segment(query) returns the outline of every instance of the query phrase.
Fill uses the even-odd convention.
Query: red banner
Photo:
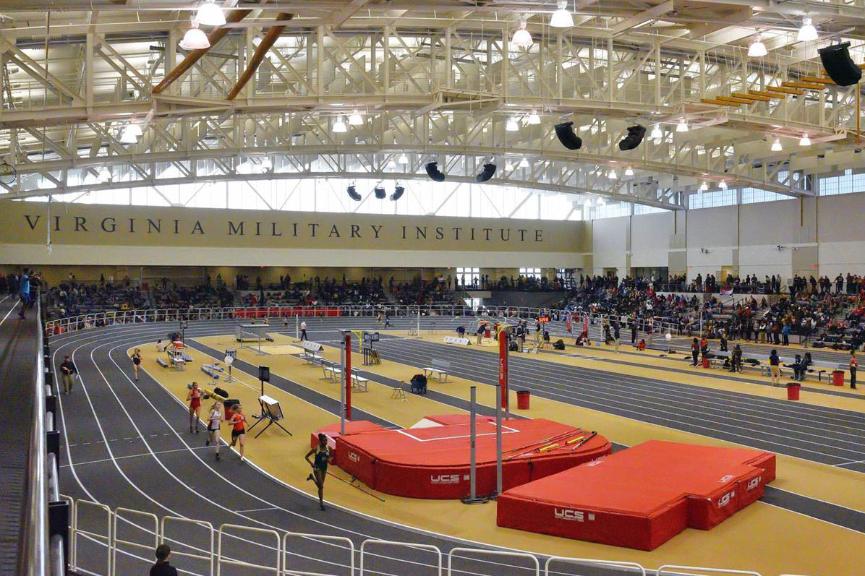
[[[508,406],[508,339],[508,333],[505,329],[498,334],[499,348],[499,382],[501,394],[501,404],[503,410],[507,410]]]

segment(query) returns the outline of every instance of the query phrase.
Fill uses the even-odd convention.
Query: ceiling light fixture
[[[519,168],[524,168],[522,169],[529,168],[529,166],[530,166],[528,161],[524,156],[520,161],[518,165]]]
[[[401,165],[407,165],[409,162],[407,155],[403,152],[399,157],[397,162]]]
[[[364,123],[363,117],[358,111],[354,111],[349,115],[348,120],[348,124],[352,126],[362,126]]]
[[[631,168],[633,167],[628,166],[625,171],[624,174],[626,177],[630,177],[634,176],[634,170]]]
[[[618,179],[618,175],[615,169],[611,168],[608,172],[607,176],[608,176],[609,179],[614,180]]]
[[[533,45],[533,40],[531,35],[527,28],[527,20],[523,16],[520,20],[519,26],[512,36],[511,42],[515,47],[528,49]]]
[[[653,128],[650,135],[652,139],[656,140],[660,140],[663,139],[663,133],[661,129],[659,124],[656,124]]]
[[[811,145],[812,143],[807,133],[804,133],[799,142],[799,146],[806,147]]]
[[[130,123],[124,127],[121,133],[120,140],[121,144],[133,144],[137,143],[139,138],[142,134],[141,127],[136,123]]]
[[[687,121],[684,117],[679,119],[679,121],[676,127],[676,132],[679,133],[684,133],[689,131],[689,126]]]
[[[515,132],[519,131],[519,126],[516,119],[512,117],[507,119],[506,128],[506,132]]]
[[[758,33],[758,34],[754,41],[749,45],[748,52],[748,57],[763,57],[767,55],[768,51],[765,45],[762,40],[762,35]]]
[[[815,26],[813,24],[810,16],[803,17],[802,25],[799,30],[797,36],[797,40],[800,42],[808,42],[817,40],[819,36],[818,32]]]
[[[706,181],[703,181],[699,187],[697,191],[701,193],[704,192],[708,190],[708,185]]]
[[[598,197],[597,200],[597,205],[600,206],[604,206],[606,203],[606,201],[604,197]]]
[[[771,146],[770,150],[774,152],[779,152],[783,150],[783,148],[779,138],[777,137],[776,137],[771,145]]]
[[[345,122],[342,116],[338,116],[333,124],[332,131],[335,133],[346,133],[348,130]]]
[[[526,118],[527,125],[541,125],[541,120],[539,116],[533,109]]]
[[[722,190],[727,190],[728,186],[725,181],[726,180],[721,180],[719,184],[719,188]]]
[[[183,38],[179,44],[180,48],[187,51],[208,49],[211,46],[209,40],[206,34],[198,28],[198,23],[194,20],[191,28],[187,30]]]
[[[103,166],[98,172],[97,177],[97,183],[108,183],[111,179],[111,173],[107,167]]]
[[[196,14],[195,19],[200,25],[209,26],[222,26],[226,24],[226,20],[222,8],[211,0],[208,0],[199,6]]]
[[[558,3],[558,9],[553,12],[550,21],[550,26],[556,28],[569,28],[574,26],[573,18],[570,12],[566,8],[567,4],[567,0],[560,0]]]

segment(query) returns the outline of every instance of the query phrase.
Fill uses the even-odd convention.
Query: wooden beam
[[[719,96],[715,99],[725,102],[729,102],[741,104],[748,104],[748,105],[753,103],[753,101],[749,99],[739,98],[731,96]]]
[[[798,81],[784,81],[781,86],[792,88],[804,89],[809,90],[821,90],[825,89],[825,86],[821,84],[817,84]]]
[[[750,93],[734,92],[730,95],[734,97],[747,99],[755,101],[769,101],[773,98],[767,95]]]
[[[177,66],[167,73],[163,80],[151,90],[153,94],[158,94],[162,92],[187,71],[202,57],[208,52],[209,48],[205,49],[191,50],[186,56]],[[211,47],[221,40],[230,30],[225,27],[220,27],[211,31],[208,37]],[[237,23],[251,13],[251,10],[232,10],[228,15],[226,19],[226,23]]]
[[[705,104],[709,104],[719,106],[739,107],[741,104],[726,101],[722,101],[717,99],[710,99],[704,98],[700,101]]]
[[[818,84],[833,85],[837,84],[830,78],[828,77],[805,76],[801,76],[800,79],[801,81],[806,82]]]
[[[229,92],[227,96],[227,100],[234,100],[252,77],[260,65],[269,49],[270,49],[279,37],[285,28],[285,25],[276,25],[270,27],[256,49],[247,66],[235,84]],[[281,13],[277,15],[276,21],[286,21],[290,20],[295,16],[292,14]]]
[[[793,95],[804,95],[804,91],[799,89],[781,86],[767,86],[766,89],[767,92],[773,92],[786,94]]]
[[[786,98],[786,94],[780,93],[775,93],[764,91],[753,90],[749,90],[749,94],[760,96],[764,96],[773,99],[778,99],[782,100]]]

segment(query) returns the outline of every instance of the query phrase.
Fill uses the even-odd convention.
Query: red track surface
[[[467,415],[430,416],[425,419],[439,425],[401,430],[376,430],[336,437],[335,463],[345,471],[378,491],[401,496],[432,499],[458,499],[469,495],[470,425]],[[503,421],[503,488],[507,489],[572,467],[610,453],[611,443],[605,438],[597,435],[580,446],[580,439],[590,438],[590,432],[548,420],[511,419]],[[486,417],[477,419],[477,495],[491,494],[495,488],[495,422]]]
[[[710,529],[762,496],[765,485],[775,479],[775,454],[747,449],[710,447],[657,441],[650,441],[583,466],[576,467],[508,490],[498,498],[497,522],[499,526],[646,550],[654,549],[686,528]]]

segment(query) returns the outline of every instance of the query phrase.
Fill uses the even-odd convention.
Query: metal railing
[[[174,516],[157,517],[153,514],[122,508],[112,510],[104,504],[67,498],[71,504],[70,538],[71,544],[70,568],[80,573],[95,576],[114,576],[128,573],[132,565],[139,574],[152,562],[152,551],[158,543],[167,542],[172,548],[173,564],[184,573],[196,576],[220,576],[225,568],[232,567],[275,576],[363,576],[367,574],[415,574],[421,571],[439,576],[452,576],[456,574],[478,574],[479,566],[500,573],[505,569],[545,576],[561,574],[565,565],[620,576],[643,576],[652,573],[662,576],[762,576],[755,571],[676,565],[664,565],[652,571],[635,562],[553,556],[547,557],[524,552],[488,548],[454,547],[445,552],[438,546],[426,543],[397,541],[367,538],[357,546],[347,537],[290,532],[274,528],[257,528],[234,524],[224,524],[216,527],[204,521]],[[204,530],[203,538],[197,545],[185,529],[172,536],[166,528],[175,523]],[[309,556],[309,542],[317,542],[328,547],[321,556]],[[470,569],[456,569],[453,564],[456,558],[477,563]],[[393,554],[397,549],[421,552],[421,556],[403,557]],[[124,528],[137,531],[139,538],[121,537]],[[324,567],[315,571],[303,570],[303,561]],[[374,559],[386,563],[386,572],[372,567]],[[78,549],[86,543],[89,553],[82,555]],[[345,556],[334,556],[337,549]]]

